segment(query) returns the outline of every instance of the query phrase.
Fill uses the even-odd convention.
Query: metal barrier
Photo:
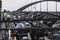
[[[24,31],[24,30],[26,31],[27,30],[27,34],[28,32],[31,33],[32,31],[36,31],[36,32],[40,30],[48,30],[52,32],[56,31],[57,29],[59,32],[60,28],[24,28],[24,29],[12,29],[12,28],[11,29],[8,29],[8,28],[0,28],[0,31],[4,30],[4,31],[8,31],[8,35],[7,36],[5,35],[5,38],[2,37],[3,39],[0,40],[11,40],[11,39],[9,39],[11,36],[12,33],[10,31],[14,30],[13,31],[19,30],[19,31]],[[26,35],[26,34],[19,34],[19,35],[21,35],[20,37]],[[13,33],[13,35],[16,33]],[[18,33],[17,33],[18,34]],[[13,40],[13,39],[12,39]],[[55,39],[54,40],[55,40]]]

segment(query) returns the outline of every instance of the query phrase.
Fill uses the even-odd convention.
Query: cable
[[[31,12],[32,10],[32,5],[31,7]],[[31,0],[31,2],[32,4],[32,0]]]
[[[56,2],[56,14],[57,12],[57,0]]]
[[[36,4],[35,5],[35,12],[36,10]],[[36,2],[36,0],[34,1]]]
[[[47,13],[48,11],[48,0],[47,2]]]
[[[27,0],[27,4],[29,4],[29,0]],[[29,12],[29,8],[28,6],[28,10]]]
[[[40,3],[40,12],[41,10],[41,2]],[[41,1],[41,0],[40,0],[40,1]]]

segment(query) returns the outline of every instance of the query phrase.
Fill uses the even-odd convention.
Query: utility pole
[[[1,12],[2,4],[2,0],[0,0],[0,22],[1,20]],[[1,26],[1,21],[0,23],[0,28]]]

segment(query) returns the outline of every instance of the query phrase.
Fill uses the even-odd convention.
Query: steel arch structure
[[[18,13],[26,13],[26,11],[22,11],[25,9],[35,4],[40,3],[47,1],[53,1],[60,2],[60,0],[42,0],[44,1],[39,1],[28,4],[20,8],[14,12],[11,12],[11,14],[17,14],[18,16]],[[60,12],[44,12],[40,11],[32,12],[31,11],[28,13],[39,13],[46,14],[58,17],[58,21],[60,17],[59,15],[50,14],[53,13],[60,13]],[[48,20],[50,20],[49,18]],[[44,20],[44,19],[43,18],[43,20]],[[1,22],[2,22],[2,21],[1,20]]]
[[[27,12],[23,12],[23,10],[35,4],[40,3],[46,1],[55,1],[60,2],[60,0],[42,0],[44,1],[39,1],[26,5],[22,7],[13,13],[16,13],[14,14],[21,13],[25,13]],[[58,17],[59,18],[52,19],[53,20],[57,20],[55,19],[60,20],[60,16],[52,14],[50,13],[60,13],[60,12],[43,12],[39,11],[41,12],[28,12],[31,13],[39,13],[46,14]],[[0,21],[1,23],[4,22],[17,22],[22,21],[26,21],[28,20],[24,19],[22,20],[2,20]],[[60,30],[60,28],[34,28],[37,30],[43,29],[42,30],[44,29],[45,30],[52,30],[52,31],[56,29],[56,30]],[[46,20],[52,20],[50,19],[52,18],[45,19],[41,18],[40,20],[30,19],[28,21],[33,21],[36,20],[34,21]],[[0,29],[1,30],[21,30],[19,29],[14,29],[2,28],[4,29]],[[46,26],[49,27],[47,25],[39,23],[41,24],[40,25]],[[26,30],[28,30],[27,28]],[[32,29],[33,31],[33,28]],[[31,29],[30,28],[30,30],[31,30]]]
[[[35,4],[40,3],[47,1],[51,1],[60,2],[60,0],[42,0],[44,1],[39,1],[28,4],[20,8],[16,11],[11,13],[12,15],[13,13],[18,15],[18,13],[26,13],[26,11],[22,11],[25,9]],[[45,12],[39,11],[31,12],[31,11],[28,13],[39,13],[46,14],[58,17],[59,20],[60,16],[59,15],[51,14],[52,13],[60,13],[60,12],[55,11],[57,12],[47,12],[49,11]],[[48,20],[50,20],[49,18]],[[43,20],[44,20],[44,19],[43,18]]]
[[[35,4],[40,3],[47,1],[51,1],[60,2],[60,0],[42,0],[44,1],[39,1],[28,4],[18,9],[16,12],[21,12],[25,9]]]
[[[60,2],[60,0],[42,0],[44,1],[39,1],[28,4],[20,8],[16,11],[13,13],[17,13],[15,14],[20,13],[26,13],[26,11],[22,11],[25,9],[35,4],[40,3],[47,1],[51,1]],[[52,14],[50,13],[60,13],[60,12],[55,11],[57,12],[47,12],[49,11],[45,12],[40,11],[36,11],[34,12],[28,12],[31,13],[41,13],[46,14],[44,13],[51,15],[60,17],[60,16]]]
[[[28,12],[31,13],[39,13],[46,14],[58,17],[59,18],[51,18],[43,19],[42,16],[39,20],[35,19],[28,19],[29,22],[30,21],[34,21],[47,20],[56,20],[54,19],[60,20],[60,16],[58,15],[50,14],[53,13],[60,13],[60,12],[47,12],[37,11],[35,12]],[[35,4],[40,3],[47,1],[53,1],[60,2],[59,0],[42,0],[44,1],[39,1],[31,3],[20,8],[16,11],[11,13],[12,14],[13,13],[18,15],[18,13],[27,13],[24,11],[23,10]],[[14,22],[23,21],[27,21],[28,20],[24,19],[22,20],[4,20],[0,21],[1,22]],[[45,25],[44,23],[43,25]]]

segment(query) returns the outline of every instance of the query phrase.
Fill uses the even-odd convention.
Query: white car
[[[31,24],[27,22],[25,24],[26,29],[27,28],[31,28]]]
[[[53,23],[52,28],[53,28],[57,27],[60,28],[60,20],[59,20],[54,24]]]

